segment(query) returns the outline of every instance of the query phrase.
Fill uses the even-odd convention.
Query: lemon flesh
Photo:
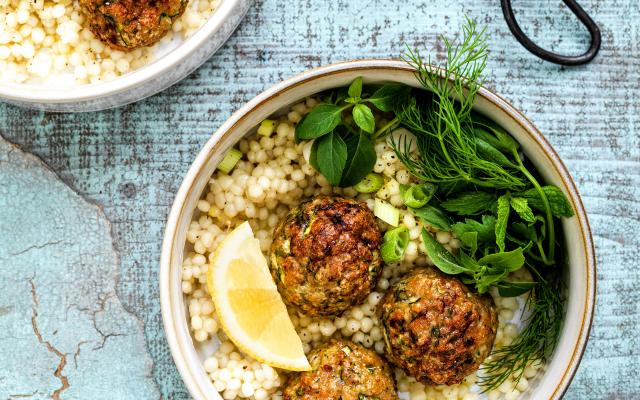
[[[300,338],[297,334],[270,274],[266,259],[260,249],[259,241],[254,238],[249,222],[244,222],[227,236],[215,254],[207,275],[207,284],[216,308],[220,322],[227,336],[246,354],[259,361],[278,368],[296,371],[310,370],[311,368],[305,356]]]

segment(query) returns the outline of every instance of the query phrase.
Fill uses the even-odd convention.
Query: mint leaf
[[[459,236],[456,235],[464,247],[470,250],[470,254],[474,257],[478,247],[478,232],[469,231],[471,232],[465,232]]]
[[[340,184],[341,188],[355,185],[361,181],[372,171],[377,159],[374,145],[366,134],[362,133],[358,135],[349,135],[345,141],[347,146],[347,160],[343,175]]]
[[[492,145],[482,139],[476,137],[474,140],[477,154],[486,160],[497,164],[501,166],[514,167],[514,165],[502,152]]]
[[[473,271],[460,265],[454,256],[450,253],[427,231],[423,228],[422,232],[422,236],[429,258],[433,261],[434,265],[444,273],[454,275],[462,273],[473,273]]]
[[[527,199],[520,197],[512,197],[510,200],[510,204],[513,209],[524,221],[531,222],[535,222],[535,217],[530,207],[529,207]]]
[[[332,132],[341,122],[341,117],[342,109],[336,105],[328,104],[321,104],[316,107],[303,118],[296,127],[295,134],[296,141],[307,140],[317,138]]]
[[[404,84],[389,83],[384,85],[374,92],[372,96],[366,100],[374,105],[375,107],[384,112],[393,111],[397,105],[402,103],[406,99],[412,89]]]
[[[429,205],[425,206],[417,209],[409,208],[410,211],[418,217],[424,222],[432,226],[444,231],[450,231],[452,222],[445,212],[440,209]]]
[[[495,285],[498,289],[500,296],[505,297],[516,297],[521,295],[527,292],[536,286],[537,282],[515,282],[503,281],[496,284]]]
[[[362,130],[368,133],[373,133],[375,129],[375,119],[373,114],[370,108],[363,104],[356,104],[353,109],[352,113],[354,121]]]
[[[496,196],[493,194],[485,192],[469,192],[463,194],[456,198],[449,199],[441,203],[441,206],[446,210],[450,212],[454,212],[460,215],[475,215],[490,209],[496,201]]]
[[[362,91],[363,80],[362,77],[358,77],[351,83],[348,89],[348,93],[349,97],[353,98],[357,98],[361,97]]]
[[[519,270],[524,265],[525,259],[522,248],[518,248],[508,252],[501,252],[487,255],[479,259],[478,263],[482,265],[490,265],[495,272],[513,272]]]
[[[477,233],[477,242],[492,243],[495,241],[495,231],[496,217],[489,215],[482,215],[482,223],[471,219],[465,219],[465,222],[460,222],[452,225],[452,230],[456,236],[456,237],[461,238],[467,233],[473,232]]]
[[[498,273],[494,274],[489,274],[483,271],[483,273],[478,275],[474,277],[476,281],[476,288],[479,293],[482,294],[487,292],[491,286],[504,279],[508,274],[507,272]]]
[[[474,114],[474,134],[489,143],[493,146],[504,152],[511,154],[513,150],[519,149],[519,143],[508,133],[497,124],[496,123],[477,114]]]
[[[336,187],[339,183],[347,160],[347,147],[341,136],[333,132],[319,139],[317,151],[317,162],[319,170],[332,185]]]
[[[563,192],[557,186],[543,186],[542,190],[545,194],[548,200],[552,214],[556,217],[570,217],[574,215],[571,205]],[[546,211],[539,192],[535,188],[516,194],[519,197],[523,197],[528,201],[528,205],[532,208],[541,211]]]
[[[505,242],[508,220],[510,212],[510,196],[507,192],[507,194],[503,195],[498,198],[497,213],[497,219],[495,227],[495,231],[496,243],[501,252],[505,250]]]

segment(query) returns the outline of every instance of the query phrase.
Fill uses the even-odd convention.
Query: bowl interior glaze
[[[212,173],[224,154],[243,137],[251,133],[262,120],[284,108],[310,95],[332,88],[347,85],[358,76],[362,76],[365,83],[398,82],[419,87],[412,71],[404,62],[392,60],[364,60],[336,64],[309,71],[275,85],[246,104],[221,126],[205,145],[189,170],[178,192],[169,216],[163,244],[161,262],[161,301],[165,330],[175,362],[192,396],[199,400],[220,398],[208,378],[200,360],[213,349],[194,346],[187,323],[186,307],[181,289],[180,273],[185,246],[185,236],[198,201]],[[549,143],[527,118],[502,98],[484,88],[479,93],[475,108],[504,127],[521,143],[524,153],[530,159],[546,182],[560,187],[568,197],[576,213],[574,217],[563,220],[562,228],[565,235],[568,261],[567,275],[567,311],[559,342],[543,373],[534,382],[524,398],[531,399],[559,399],[567,388],[576,370],[584,350],[590,329],[595,301],[595,260],[591,234],[586,214],[575,185],[566,168]]]

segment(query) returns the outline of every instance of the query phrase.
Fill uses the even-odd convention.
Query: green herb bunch
[[[563,304],[562,296],[560,244],[555,234],[555,224],[559,218],[573,216],[572,207],[560,189],[554,186],[543,186],[521,155],[518,142],[501,127],[472,110],[483,81],[482,76],[488,54],[485,31],[479,30],[475,22],[467,19],[462,42],[456,45],[444,39],[448,60],[441,66],[425,65],[418,52],[409,50],[405,54],[405,60],[414,68],[417,79],[432,95],[430,102],[419,101],[416,97],[410,98],[396,114],[400,123],[414,134],[414,138],[405,138],[393,143],[397,155],[417,179],[439,186],[436,193],[428,204],[413,211],[418,217],[432,226],[455,234],[461,244],[461,250],[455,254],[449,252],[427,231],[423,230],[423,239],[428,255],[438,268],[448,274],[460,276],[461,280],[483,294],[495,286],[502,297],[517,296],[531,291],[526,307],[526,326],[511,345],[495,350],[493,360],[486,364],[479,383],[485,391],[494,389],[514,373],[519,380],[528,363],[534,360],[544,360],[554,349],[561,328]],[[526,266],[533,276],[530,281],[513,282],[508,275]]]
[[[398,157],[415,178],[418,184],[401,186],[401,195],[406,206],[423,222],[440,230],[450,232],[461,242],[460,250],[454,253],[447,251],[426,229],[421,233],[427,253],[437,268],[447,274],[455,275],[482,294],[495,286],[502,297],[517,296],[530,292],[525,309],[525,326],[512,344],[495,350],[492,359],[485,364],[479,383],[485,391],[494,389],[514,374],[518,380],[527,365],[535,360],[543,361],[551,354],[557,342],[563,317],[562,244],[554,229],[559,219],[574,215],[570,203],[558,187],[541,184],[538,176],[521,152],[519,143],[501,126],[474,111],[473,107],[484,80],[483,75],[488,55],[486,33],[471,20],[466,21],[461,42],[457,44],[443,39],[448,57],[443,65],[432,65],[430,57],[425,63],[417,50],[407,50],[404,60],[414,69],[422,90],[391,82],[380,86],[364,86],[361,78],[355,79],[350,86],[327,93],[322,102],[301,120],[296,129],[296,141],[314,140],[309,162],[334,186],[353,186],[362,193],[373,193],[382,186],[384,178],[371,172],[376,161],[375,143],[397,127],[407,128],[413,135],[391,136],[391,143]],[[385,234],[381,252],[385,262],[401,262],[409,241],[407,227],[399,226]],[[514,281],[509,275],[524,267],[530,271],[532,277],[526,281]],[[377,129],[375,113],[383,113],[387,123]]]
[[[296,127],[295,136],[297,141],[314,140],[309,162],[317,170],[334,186],[346,187],[355,185],[371,172],[376,162],[375,141],[397,125],[397,120],[393,120],[376,130],[376,121],[371,105],[380,112],[392,112],[410,92],[410,88],[400,84],[386,84],[377,88],[370,95],[363,88],[363,78],[356,78],[346,90],[338,90],[330,92],[323,101],[304,117]]]

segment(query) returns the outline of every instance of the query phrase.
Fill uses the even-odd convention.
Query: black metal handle
[[[509,28],[518,41],[529,51],[535,55],[547,61],[558,64],[567,66],[580,65],[587,63],[593,59],[597,54],[600,48],[601,42],[601,33],[599,27],[593,20],[575,0],[562,0],[589,31],[591,38],[591,45],[587,52],[581,55],[575,56],[568,56],[554,53],[544,49],[535,44],[522,30],[516,21],[511,4],[511,0],[501,0],[501,4],[505,19]]]

